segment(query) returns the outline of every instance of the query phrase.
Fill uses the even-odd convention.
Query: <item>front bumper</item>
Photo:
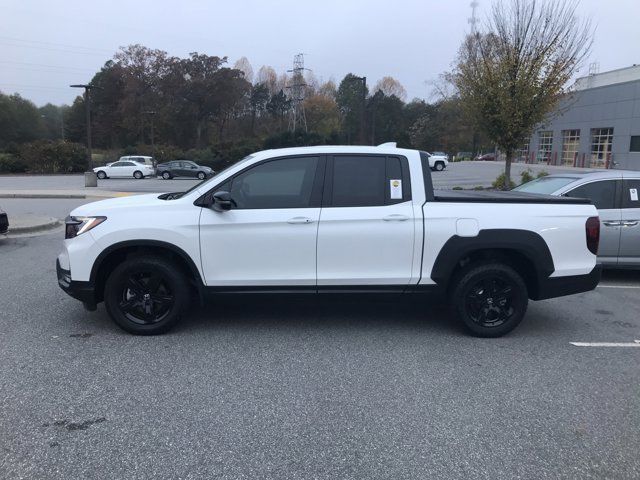
[[[601,278],[602,265],[597,264],[591,272],[585,275],[581,275],[561,277],[549,277],[539,283],[539,287],[536,295],[532,296],[532,300],[540,300],[564,296],[590,291],[596,288]]]
[[[70,271],[62,268],[58,259],[56,261],[56,268],[58,283],[61,289],[70,296],[84,303],[87,308],[95,308],[96,302],[95,287],[92,282],[72,281]]]

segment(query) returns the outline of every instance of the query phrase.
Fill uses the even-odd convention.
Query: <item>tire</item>
[[[440,171],[444,170],[445,166],[443,162],[436,162],[435,165],[435,169],[436,171]]]
[[[98,171],[97,174],[97,178],[102,180],[107,178],[107,176],[105,172],[103,171]]]
[[[144,178],[144,176],[141,171],[136,171],[133,173],[133,177],[136,179],[140,179]]]
[[[512,331],[522,320],[526,312],[528,304],[528,294],[526,285],[523,279],[511,266],[495,261],[489,261],[469,265],[456,275],[453,280],[450,291],[450,302],[455,317],[472,335],[480,337],[500,337]]]
[[[119,327],[130,333],[140,335],[154,335],[167,332],[177,323],[189,303],[190,295],[188,288],[189,282],[178,267],[171,262],[155,256],[140,256],[127,259],[116,267],[106,281],[104,293],[105,306],[109,315]]]
[[[206,178],[206,174],[203,172],[198,172],[197,177],[200,180],[204,180]]]
[[[161,174],[163,175],[161,175],[164,180],[168,180],[172,178],[171,174],[167,171],[166,171]]]

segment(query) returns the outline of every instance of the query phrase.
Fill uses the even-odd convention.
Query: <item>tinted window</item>
[[[611,209],[615,208],[615,190],[616,182],[613,180],[609,180],[605,181],[599,181],[580,186],[572,190],[565,195],[577,198],[589,198],[598,209]]]
[[[376,206],[385,205],[386,177],[385,168],[386,160],[385,156],[335,156],[333,167],[333,187],[331,205],[338,207],[367,206]]]
[[[260,164],[234,177],[231,183],[230,194],[239,209],[290,208],[302,208],[310,206],[316,169],[318,162],[318,157],[293,157]]]
[[[640,136],[631,136],[630,139],[630,152],[640,152]]]
[[[134,166],[136,165],[132,162],[120,162],[120,166]]]
[[[633,179],[631,180],[625,180],[624,183],[622,199],[622,208],[640,208],[640,179]]]
[[[111,167],[119,167],[124,166],[124,163],[122,162],[116,162],[112,164]]]

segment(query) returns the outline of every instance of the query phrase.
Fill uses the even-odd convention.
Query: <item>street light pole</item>
[[[154,117],[156,113],[155,111],[145,111],[142,113],[149,115],[151,124],[150,127],[150,135],[152,150],[152,156],[155,160],[155,153],[154,132]]]
[[[84,88],[84,96],[86,119],[87,147],[88,151],[87,166],[87,170],[85,173],[85,187],[97,187],[97,177],[94,171],[93,173],[92,150],[91,128],[90,105],[90,90],[97,87],[87,84],[75,84],[69,86],[73,88]]]

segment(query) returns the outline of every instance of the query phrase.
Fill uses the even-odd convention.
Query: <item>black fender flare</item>
[[[475,252],[485,250],[510,250],[522,255],[535,267],[535,276],[538,282],[547,278],[555,271],[553,258],[546,242],[538,233],[529,230],[511,229],[487,229],[479,231],[476,237],[463,237],[456,235],[452,236],[443,246],[436,259],[431,274],[431,279],[439,285],[444,286],[448,283],[456,267],[463,258]]]
[[[96,259],[93,264],[90,275],[90,281],[95,284],[101,266],[105,258],[110,254],[116,251],[124,248],[139,247],[146,247],[163,248],[168,250],[175,254],[185,261],[198,286],[200,292],[204,284],[199,271],[196,265],[189,255],[182,249],[170,243],[156,240],[142,240],[129,240],[116,243],[111,245],[103,250]]]

